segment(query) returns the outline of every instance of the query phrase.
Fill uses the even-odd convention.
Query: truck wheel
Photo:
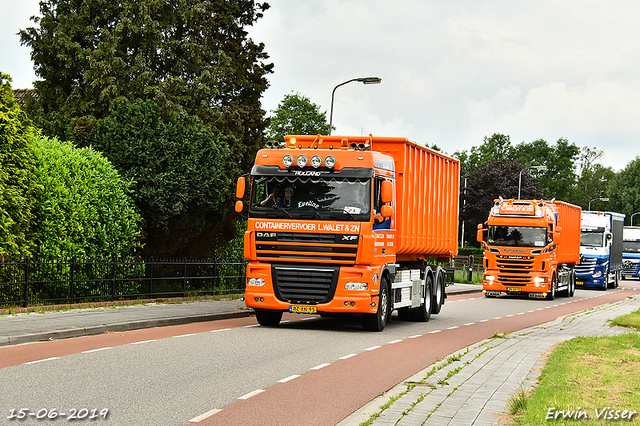
[[[606,292],[609,286],[608,280],[609,280],[608,274],[605,274],[603,277],[603,286],[599,289]]]
[[[387,278],[383,277],[380,281],[380,291],[378,301],[378,308],[376,314],[364,314],[362,318],[362,325],[365,330],[370,331],[382,331],[386,324],[390,315],[390,306],[389,287]]]
[[[280,323],[283,313],[282,311],[262,310],[255,310],[256,318],[259,324],[263,326],[276,326]]]
[[[573,297],[575,293],[576,285],[576,279],[575,272],[573,269],[570,273],[569,278],[569,284],[568,297]]]
[[[547,295],[547,300],[554,300],[555,298],[556,289],[557,285],[556,284],[557,280],[555,274],[552,279],[550,292]]]
[[[431,275],[427,275],[425,282],[424,297],[424,303],[419,307],[411,310],[412,318],[414,321],[423,322],[428,322],[430,318],[432,311],[432,305],[433,297],[432,292],[433,284],[433,280]]]
[[[442,269],[438,269],[436,276],[436,282],[435,287],[433,292],[432,303],[432,314],[439,314],[445,302],[445,289],[446,285],[444,272]]]

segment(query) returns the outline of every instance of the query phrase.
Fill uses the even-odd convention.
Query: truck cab
[[[580,265],[576,267],[576,285],[588,288],[595,288],[603,290],[617,287],[623,266],[622,259],[622,233],[625,215],[617,213],[594,211],[583,211],[581,218],[581,229],[580,248],[581,260]]]
[[[495,201],[485,226],[479,224],[477,238],[482,244],[485,250],[483,259],[485,271],[483,277],[483,291],[486,297],[495,297],[503,295],[525,295],[531,298],[544,298],[553,299],[557,293],[561,292],[568,296],[573,296],[575,287],[574,265],[579,261],[578,243],[579,233],[579,207],[560,202],[537,200],[506,200],[500,199]]]
[[[625,278],[640,278],[640,227],[632,226],[625,226],[623,232],[623,260],[624,268],[621,275]]]

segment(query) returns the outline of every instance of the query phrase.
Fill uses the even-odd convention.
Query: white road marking
[[[219,409],[214,409],[207,412],[188,421],[191,423],[195,423],[200,422],[213,415],[223,410]]]

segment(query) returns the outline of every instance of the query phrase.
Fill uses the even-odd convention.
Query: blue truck
[[[623,233],[623,256],[624,268],[622,274],[624,278],[640,278],[640,227],[632,226],[625,226]]]
[[[580,253],[581,257],[580,264],[576,266],[576,286],[584,288],[595,288],[605,291],[609,288],[617,288],[623,268],[623,232],[625,215],[620,213],[591,211],[583,211],[581,217],[581,234]]]

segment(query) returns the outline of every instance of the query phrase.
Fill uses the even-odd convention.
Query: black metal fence
[[[78,259],[26,259],[0,259],[0,306],[30,306],[55,303],[63,304],[149,298],[183,297],[202,295],[243,293],[246,279],[246,263],[244,259],[232,260],[209,259],[199,260],[112,259],[108,260]]]

